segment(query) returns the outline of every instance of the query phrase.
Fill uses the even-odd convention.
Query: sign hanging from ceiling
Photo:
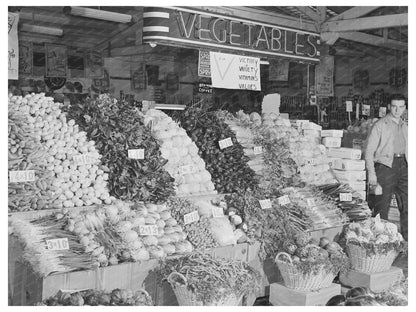
[[[143,43],[153,43],[186,47],[203,48],[214,50],[245,53],[260,57],[275,56],[314,62],[319,62],[319,51],[320,37],[318,33],[289,28],[276,25],[209,12],[187,8],[173,7],[148,7],[144,10]]]
[[[258,91],[261,91],[260,80],[260,58],[250,57],[238,55],[213,52],[210,52],[210,61],[212,86],[216,88],[234,89]]]

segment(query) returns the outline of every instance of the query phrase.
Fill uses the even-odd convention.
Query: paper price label
[[[370,105],[367,105],[363,104],[362,107],[362,115],[364,115],[369,116],[370,114],[370,109],[371,109]]]
[[[279,205],[286,205],[290,203],[290,197],[289,199],[288,195],[284,195],[278,198]]]
[[[139,234],[142,236],[155,236],[159,235],[159,233],[157,225],[140,225],[139,228]]]
[[[311,165],[315,165],[316,164],[316,160],[312,158],[313,159],[308,159],[306,160],[306,164]]]
[[[144,159],[144,149],[129,149],[128,152],[128,158],[133,159]]]
[[[199,220],[199,216],[198,211],[194,211],[190,213],[184,215],[184,221],[185,225],[195,222],[197,222]]]
[[[263,152],[262,146],[255,146],[253,149],[255,155],[262,154]]]
[[[231,138],[228,138],[218,141],[220,149],[224,149],[233,145],[232,139]]]
[[[223,217],[224,217],[224,212],[223,208],[217,207],[212,207],[212,214],[214,218]]]
[[[379,117],[381,118],[386,116],[386,107],[379,107]]]
[[[59,238],[61,239],[56,239],[46,240],[47,249],[50,250],[58,251],[61,250],[68,250],[69,248],[69,243],[67,238]]]
[[[85,165],[94,164],[96,161],[96,159],[92,157],[87,154],[83,155],[81,155],[73,156],[73,160],[74,164],[79,165]]]
[[[315,205],[315,200],[312,198],[307,198],[306,200],[308,207],[314,207]]]
[[[193,170],[193,166],[191,165],[187,165],[179,167],[179,174],[183,175],[187,174],[191,174]]]
[[[35,181],[35,170],[24,170],[22,171],[10,171],[9,174],[9,181],[12,183],[26,182],[30,182]]]
[[[353,105],[352,101],[346,101],[346,112],[353,112]]]
[[[260,205],[262,209],[268,209],[272,208],[271,202],[270,199],[267,199],[263,200],[259,200]]]
[[[352,201],[352,194],[350,193],[341,193],[339,194],[340,200],[341,201]]]

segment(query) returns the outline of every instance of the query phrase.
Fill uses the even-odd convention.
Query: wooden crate
[[[341,294],[341,285],[333,283],[331,286],[315,291],[303,291],[291,289],[284,286],[278,283],[274,283],[270,285],[270,292],[269,301],[272,305],[277,306],[312,306],[325,305],[329,299],[336,295]]]
[[[393,266],[388,271],[376,273],[371,273],[371,274],[359,272],[354,270],[351,270],[346,273],[340,274],[339,279],[342,284],[349,287],[354,287],[363,286],[368,288],[374,292],[380,292],[386,290],[398,281],[399,281],[403,273],[402,269]]]

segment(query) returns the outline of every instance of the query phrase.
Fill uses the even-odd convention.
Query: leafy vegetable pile
[[[184,275],[187,281],[188,289],[193,291],[196,295],[198,301],[202,301],[205,305],[220,300],[228,295],[234,294],[237,298],[241,295],[248,293],[256,292],[259,288],[260,278],[259,274],[247,264],[243,262],[220,258],[215,257],[205,253],[196,252],[179,258],[171,259],[167,259],[162,263],[160,271],[163,279],[167,279],[172,272],[176,272]],[[178,283],[183,284],[183,281],[178,279]]]
[[[255,178],[255,172],[247,166],[248,159],[244,154],[242,146],[238,143],[234,133],[216,114],[215,112],[207,111],[200,107],[194,106],[187,109],[173,117],[179,121],[181,126],[186,130],[188,135],[196,144],[199,149],[199,152],[206,164],[206,167],[212,177],[213,182],[217,191],[221,193],[228,193],[249,188],[255,188],[258,183]],[[227,138],[231,138],[233,145],[222,149],[219,146],[219,141]]]
[[[153,138],[149,129],[144,126],[142,114],[135,108],[124,102],[117,103],[117,100],[107,95],[101,95],[95,100],[90,100],[85,103],[72,106],[67,113],[79,123],[80,127],[86,131],[89,138],[96,140],[96,145],[102,156],[102,161],[109,169],[109,183],[110,193],[117,198],[124,200],[132,200],[159,203],[165,202],[168,197],[174,194],[173,179],[163,167],[167,161],[161,157],[160,148],[157,140]],[[140,160],[128,158],[128,149],[144,149],[144,159]]]

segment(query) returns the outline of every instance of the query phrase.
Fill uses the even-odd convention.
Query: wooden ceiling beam
[[[379,16],[359,18],[346,20],[334,21],[326,22],[322,24],[321,31],[324,32],[343,32],[365,30],[382,28],[389,27],[393,27],[408,26],[408,13],[404,13],[402,14],[398,14]]]
[[[24,41],[36,43],[51,43],[65,45],[71,47],[77,48],[88,49],[92,48],[94,46],[94,42],[85,41],[87,40],[81,41],[70,41],[64,40],[61,38],[51,36],[43,35],[38,35],[31,33],[22,32],[20,33],[19,34],[19,41]]]
[[[350,19],[357,18],[365,15],[375,10],[381,6],[356,6],[346,11],[345,11],[338,15],[330,18],[326,21],[334,21]]]
[[[360,32],[339,32],[339,38],[371,45],[382,47],[399,50],[404,51],[408,51],[408,45],[407,43],[389,39],[386,39],[382,37],[376,36],[371,35]]]
[[[305,6],[296,6],[296,9],[304,14],[310,18],[314,21],[316,22],[320,22],[320,15],[310,8],[311,7]]]

